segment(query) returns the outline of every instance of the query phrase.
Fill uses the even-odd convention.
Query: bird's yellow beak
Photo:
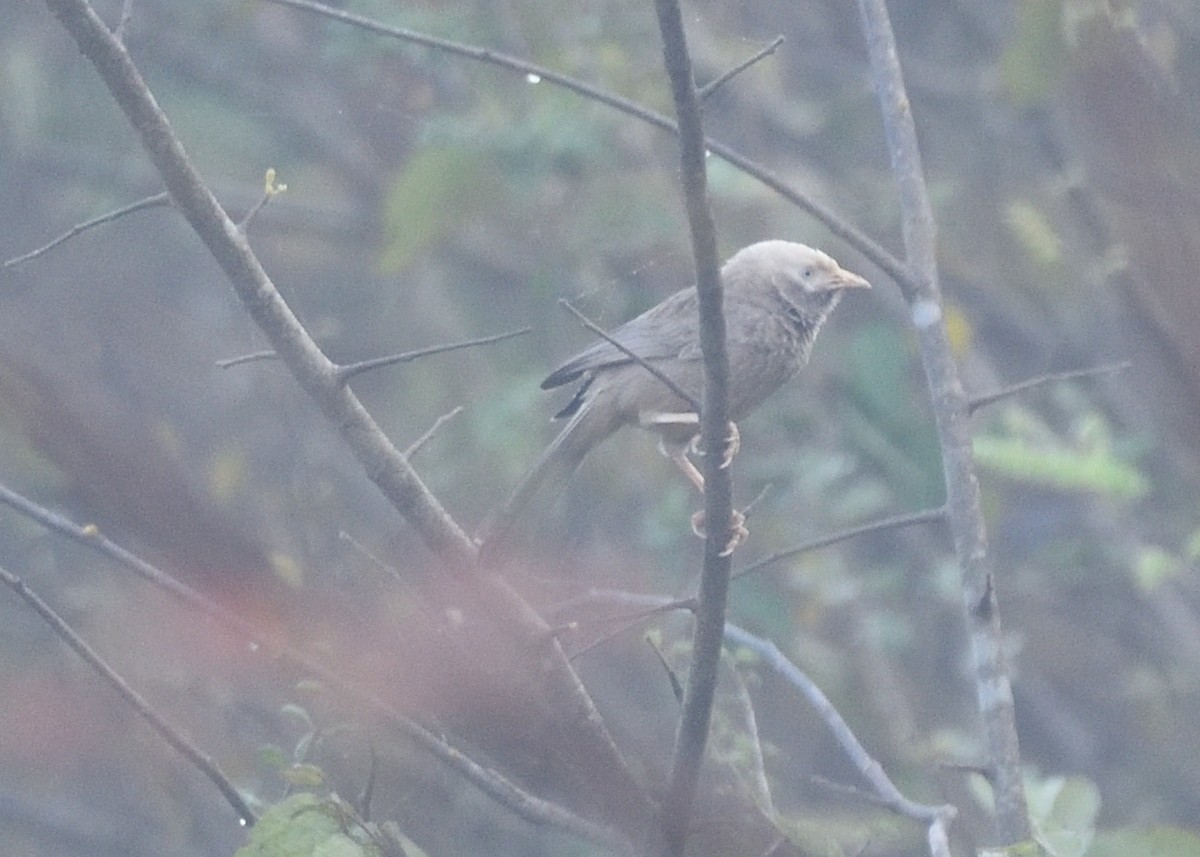
[[[862,277],[839,267],[838,272],[834,275],[833,282],[835,288],[858,288],[871,289],[870,283]]]

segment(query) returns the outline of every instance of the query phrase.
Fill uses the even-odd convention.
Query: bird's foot
[[[749,531],[746,526],[744,514],[734,508],[732,512],[730,525],[731,535],[730,539],[718,556],[725,557],[730,555],[749,537]],[[705,512],[701,510],[692,515],[691,526],[694,534],[703,539],[707,537],[705,526]]]
[[[727,425],[727,434],[724,440],[720,469],[727,469],[731,464],[734,457],[740,449],[741,441],[739,428],[735,422],[729,421]],[[691,444],[692,451],[702,455],[704,451],[700,445],[702,437],[698,434],[692,439]]]

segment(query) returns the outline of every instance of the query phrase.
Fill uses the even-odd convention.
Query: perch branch
[[[682,187],[695,263],[700,342],[704,374],[703,406],[700,412],[702,445],[707,451],[722,449],[728,430],[729,367],[715,226],[709,205],[702,114],[678,0],[654,0],[663,47],[664,64],[670,83],[678,122]],[[732,558],[728,546],[733,538],[731,473],[716,454],[704,458],[704,508],[708,526],[684,701],[676,735],[669,783],[662,809],[663,854],[683,857],[700,770],[708,737],[718,676]]]

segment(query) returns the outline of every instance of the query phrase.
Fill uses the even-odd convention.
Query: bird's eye
[[[804,268],[802,274],[803,278],[807,280],[812,278],[814,274],[814,268],[811,266]]]

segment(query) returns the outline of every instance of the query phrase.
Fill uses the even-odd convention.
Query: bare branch
[[[526,327],[521,329],[459,342],[434,346],[403,353],[383,356],[340,366],[335,371],[335,378],[339,384],[345,384],[353,377],[367,371],[412,361],[424,357],[498,342],[528,334],[533,328]]]
[[[747,576],[775,563],[808,552],[863,535],[888,529],[895,529],[945,520],[946,512],[944,506],[939,508],[897,515],[838,531],[834,533],[814,539],[772,554],[738,570],[732,575],[735,580]]]
[[[412,458],[441,428],[446,423],[464,410],[464,406],[458,405],[445,414],[440,415],[430,427],[408,447],[404,450],[403,455],[407,458]]]
[[[557,612],[566,612],[578,605],[600,600],[618,603],[635,608],[633,612],[604,618],[600,621],[614,624],[613,628],[584,647],[572,651],[571,658],[575,659],[651,618],[680,610],[695,612],[698,606],[698,597],[674,598],[649,595],[635,595],[607,590],[591,590],[576,598],[558,605]],[[731,575],[731,580],[737,580],[761,570],[777,562],[865,534],[944,520],[946,516],[944,507],[893,516],[836,532],[770,555],[738,570]]]
[[[775,52],[785,41],[784,36],[780,35],[767,46],[749,58],[713,80],[698,90],[698,96],[702,101],[707,99],[723,85],[734,77]]]
[[[660,647],[651,636],[647,636],[646,641],[654,653],[669,681],[673,695],[677,704],[682,705],[685,693],[683,684],[680,680],[676,671],[667,660]]]
[[[338,535],[339,539],[346,542],[356,553],[363,557],[374,566],[397,582],[403,582],[403,577],[395,566],[386,562],[371,551],[364,545],[345,530],[341,530]]]
[[[705,143],[701,111],[678,0],[655,0],[664,60],[678,120],[682,187],[695,263],[700,342],[704,373],[704,401],[700,412],[702,448],[711,451],[722,449],[729,430],[728,403],[729,367],[715,226],[708,198]],[[704,458],[704,513],[709,525],[705,545],[698,606],[692,639],[691,661],[680,720],[676,736],[669,784],[662,810],[663,852],[671,857],[683,857],[700,769],[709,732],[718,674],[729,587],[733,533],[732,476],[717,454]]]
[[[133,14],[133,10],[134,0],[123,0],[121,12],[117,25],[114,29],[114,36],[119,42],[124,43],[126,33]]]
[[[948,805],[933,806],[914,802],[903,796],[887,776],[879,762],[870,756],[835,707],[815,683],[771,642],[734,625],[728,625],[724,636],[730,643],[745,647],[756,653],[771,669],[782,677],[805,697],[829,728],[839,745],[874,791],[884,806],[899,814],[928,824],[938,820],[952,819],[957,813],[956,807]]]
[[[253,362],[275,360],[280,357],[275,351],[265,350],[216,361],[216,366],[223,369],[235,367],[246,363]]]
[[[237,813],[240,823],[247,827],[253,825],[257,817],[213,758],[204,753],[182,734],[180,730],[152,708],[148,702],[138,693],[43,600],[18,577],[0,566],[0,581],[9,587],[33,609],[69,647],[73,650],[99,675],[172,747],[211,781]]]
[[[4,268],[13,267],[41,256],[63,243],[90,229],[116,220],[127,215],[147,208],[170,205],[170,197],[165,191],[145,198],[74,226],[66,232],[41,247],[17,257],[8,260],[3,263]]]
[[[525,79],[535,79],[562,87],[579,95],[610,107],[673,134],[678,134],[677,125],[669,118],[626,99],[559,72],[492,50],[464,44],[388,25],[310,0],[266,0],[273,3],[316,14],[380,35],[409,42],[513,71]],[[763,166],[742,155],[731,147],[706,137],[705,146],[708,151],[761,182],[827,226],[832,233],[855,248],[900,284],[908,283],[911,277],[906,265],[867,235],[825,206]]]
[[[1122,361],[1089,368],[1042,374],[1013,384],[990,393],[971,398],[967,406],[969,414],[974,414],[976,410],[986,406],[1036,387],[1056,382],[1090,377],[1127,370],[1133,366],[1132,361]]]
[[[648,361],[617,340],[589,319],[565,298],[560,298],[558,302],[580,321],[583,326],[603,339],[650,373],[670,389],[677,396],[689,405],[694,413],[699,414],[701,410],[700,403],[660,370]]]
[[[897,48],[885,0],[857,0],[902,214],[902,229],[910,278],[902,285],[918,339],[941,449],[948,519],[961,572],[964,615],[972,649],[976,698],[983,725],[989,761],[995,772],[995,838],[1004,844],[1027,842],[1031,836],[1015,722],[1014,703],[1005,652],[994,576],[973,456],[967,401],[950,342],[938,280],[935,221],[925,182],[911,104],[904,85]]]

